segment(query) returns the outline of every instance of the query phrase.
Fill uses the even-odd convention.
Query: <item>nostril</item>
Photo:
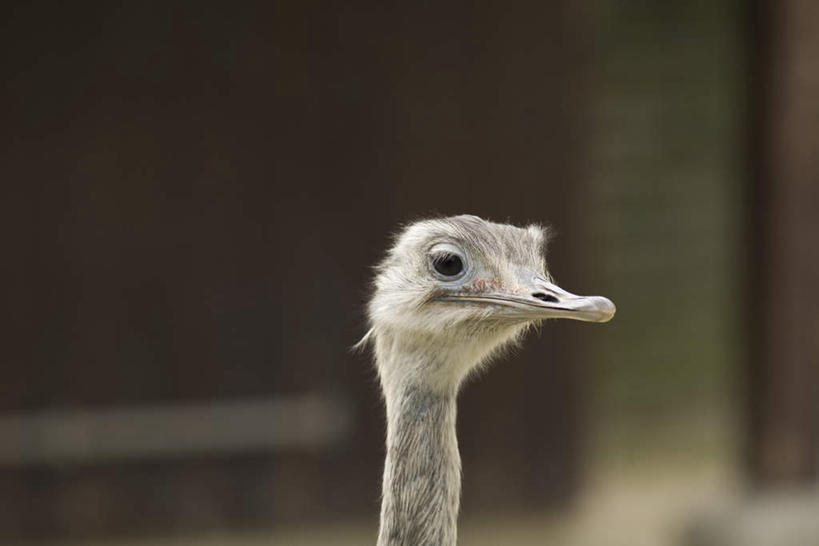
[[[531,294],[533,297],[545,302],[555,303],[559,303],[559,299],[554,296],[540,292]]]

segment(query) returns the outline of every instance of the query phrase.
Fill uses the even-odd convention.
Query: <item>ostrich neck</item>
[[[428,387],[409,384],[385,390],[387,410],[387,438],[380,528],[377,546],[454,546],[457,539],[457,519],[461,486],[460,465],[456,433],[456,391],[435,392]]]

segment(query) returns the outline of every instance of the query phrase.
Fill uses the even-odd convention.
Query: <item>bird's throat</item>
[[[441,393],[416,385],[405,385],[387,393],[387,451],[384,471],[381,521],[378,546],[419,546],[423,545],[454,546],[457,539],[457,521],[460,493],[460,462],[456,433],[456,391]]]

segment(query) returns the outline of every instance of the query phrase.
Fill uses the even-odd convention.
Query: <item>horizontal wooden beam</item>
[[[322,450],[341,443],[349,434],[352,421],[350,407],[341,400],[314,393],[270,398],[238,399],[211,403],[146,406],[100,410],[79,409],[65,410],[54,409],[28,414],[0,417],[0,465],[83,463],[116,460],[166,459],[195,455],[278,450]]]

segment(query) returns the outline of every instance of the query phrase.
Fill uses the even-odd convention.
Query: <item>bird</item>
[[[545,319],[562,318],[604,323],[614,317],[615,305],[603,296],[577,296],[557,286],[546,268],[545,251],[551,230],[538,224],[518,226],[493,222],[471,215],[422,219],[401,228],[382,261],[375,266],[372,293],[367,304],[368,330],[356,347],[372,347],[378,378],[386,408],[386,450],[383,474],[378,546],[455,546],[461,487],[461,465],[456,433],[456,398],[465,379],[503,352],[503,348],[519,342],[526,331]]]

